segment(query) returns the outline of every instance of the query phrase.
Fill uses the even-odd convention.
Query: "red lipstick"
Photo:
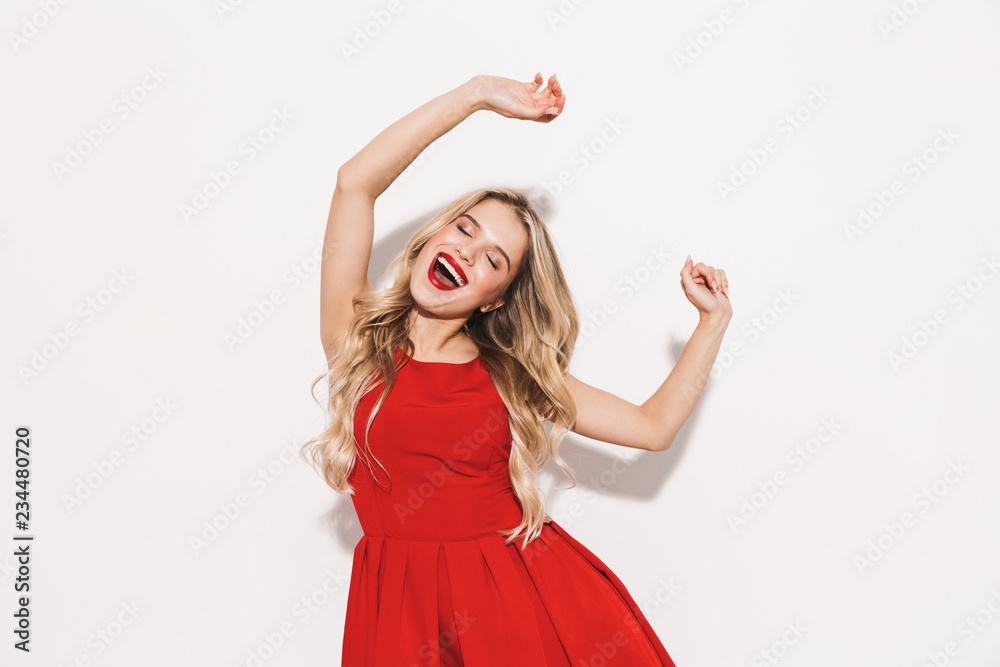
[[[439,289],[446,290],[450,290],[457,289],[468,284],[468,280],[461,267],[449,254],[440,251],[431,261],[428,271],[428,277],[431,283]],[[456,273],[459,278],[459,285],[453,285],[438,277],[435,273],[436,269],[453,280]],[[438,265],[442,263],[454,270],[454,274],[445,268]]]

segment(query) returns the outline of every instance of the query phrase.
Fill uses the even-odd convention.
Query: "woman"
[[[364,533],[355,547],[341,662],[346,666],[455,665],[484,666],[675,665],[618,576],[545,514],[535,482],[536,471],[550,457],[574,479],[556,448],[568,430],[606,442],[653,451],[666,450],[698,401],[731,315],[725,271],[686,260],[680,277],[687,298],[699,309],[700,321],[672,372],[655,394],[640,407],[580,381],[566,372],[579,330],[576,310],[549,235],[528,199],[515,189],[482,189],[458,198],[416,231],[394,263],[395,279],[389,288],[374,293],[366,277],[373,239],[375,200],[428,145],[477,110],[489,110],[509,118],[549,122],[562,113],[566,97],[553,74],[545,89],[539,73],[531,83],[480,75],[427,103],[389,126],[339,169],[326,231],[321,288],[321,335],[329,366],[331,427],[302,447],[333,489],[350,493]]]

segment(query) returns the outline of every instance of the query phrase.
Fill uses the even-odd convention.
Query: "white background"
[[[408,2],[393,14],[386,3],[244,2],[233,7],[206,1],[51,3],[13,1],[3,6],[0,249],[4,541],[0,588],[5,629],[14,610],[14,431],[19,424],[32,429],[32,653],[15,652],[4,630],[3,665],[252,665],[338,665],[352,549],[361,533],[348,498],[335,495],[309,467],[287,455],[324,426],[309,385],[325,367],[318,329],[318,252],[337,168],[395,119],[480,72],[524,80],[557,72],[568,97],[564,115],[547,126],[479,112],[435,144],[378,202],[373,285],[420,221],[462,192],[488,184],[550,192],[546,216],[585,325],[570,369],[578,378],[641,404],[664,381],[698,320],[677,275],[686,255],[727,271],[734,313],[714,374],[696,410],[669,451],[644,455],[570,434],[562,450],[581,481],[575,490],[549,466],[542,480],[549,512],[621,576],[679,666],[762,665],[997,665],[1000,660],[1000,495],[996,417],[1000,300],[997,177],[1000,8],[990,1],[660,2]],[[206,187],[230,160],[240,168],[223,188]],[[263,647],[284,625],[294,631],[273,655]],[[253,160],[244,143],[252,134],[262,140]],[[191,216],[196,191],[212,196]],[[560,193],[550,188],[562,171],[570,180]],[[250,504],[225,519],[242,493]]]

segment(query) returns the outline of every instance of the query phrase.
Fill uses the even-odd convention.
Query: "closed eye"
[[[471,236],[462,225],[458,225],[458,229],[467,236]],[[487,255],[488,260],[494,269],[498,269],[498,265]]]

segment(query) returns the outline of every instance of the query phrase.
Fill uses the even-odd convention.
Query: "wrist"
[[[456,91],[459,105],[466,114],[470,115],[476,111],[488,109],[485,102],[485,88],[481,77],[478,75],[471,78],[457,88]]]
[[[727,314],[700,314],[698,327],[715,332],[723,332],[727,329],[731,316]]]

